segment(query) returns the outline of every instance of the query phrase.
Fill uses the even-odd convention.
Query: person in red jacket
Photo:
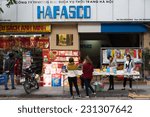
[[[86,98],[89,98],[89,87],[94,95],[96,94],[90,83],[93,77],[93,71],[94,69],[91,59],[87,56],[84,61],[82,70],[83,72],[82,76],[84,80],[85,87],[86,93]]]

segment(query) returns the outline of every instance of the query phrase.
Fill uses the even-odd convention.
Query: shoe
[[[87,97],[87,99],[91,97],[87,96],[85,96],[86,99]]]
[[[132,88],[130,88],[129,91],[132,91]]]
[[[16,89],[16,87],[12,87],[12,89]]]
[[[96,92],[93,92],[95,93],[91,93],[94,95],[96,95]]]
[[[9,88],[5,88],[5,90],[9,90]]]
[[[81,97],[81,95],[79,95],[75,98],[80,99]]]
[[[70,99],[74,99],[74,96],[71,96]]]
[[[120,89],[123,90],[125,90],[125,88]]]
[[[107,90],[114,90],[114,88],[110,88]]]

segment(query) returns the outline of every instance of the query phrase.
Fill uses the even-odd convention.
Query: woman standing
[[[130,73],[134,70],[135,66],[134,61],[132,60],[130,55],[127,55],[126,58],[126,60],[124,64],[124,71],[128,73]],[[132,90],[132,77],[130,76],[124,76],[123,89],[121,90],[125,90],[126,84],[127,79],[129,79],[129,82],[130,90]]]
[[[116,70],[117,64],[115,60],[114,60],[112,56],[110,56],[108,57],[109,61],[109,68],[111,69],[115,68]],[[115,76],[111,75],[109,77],[109,89],[107,90],[114,90],[114,77]]]
[[[82,70],[83,66],[83,60],[81,58],[78,65],[78,70]],[[80,79],[81,85],[81,89],[84,89],[84,80],[81,74]]]
[[[82,78],[83,76],[85,86],[86,94],[86,98],[89,98],[89,87],[94,95],[95,94],[96,94],[94,90],[90,84],[91,81],[93,77],[93,67],[92,62],[89,57],[86,57],[83,64],[83,70],[82,68],[83,73]]]
[[[69,62],[67,67],[68,73],[68,79],[70,90],[71,99],[72,98],[74,98],[73,91],[73,83],[76,90],[78,97],[81,97],[80,94],[77,83],[77,78],[75,69],[76,71],[77,69],[77,65],[75,65],[74,60],[73,58],[69,58]]]

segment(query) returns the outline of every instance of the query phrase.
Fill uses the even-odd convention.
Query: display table
[[[129,76],[140,76],[140,73],[136,71],[132,71],[131,73],[127,73],[122,70],[118,70],[115,75],[115,73],[99,72],[95,71],[93,72],[93,76],[107,76],[112,75],[116,76],[120,75]],[[77,76],[78,74],[79,76],[83,74],[82,71],[83,70],[74,70]],[[60,73],[63,75],[67,75],[69,73]]]
[[[117,70],[116,74],[114,73],[100,72],[98,72],[95,70],[94,69],[93,76],[95,76],[96,78],[96,81],[98,81],[98,77],[97,79],[98,76],[100,76],[100,79],[101,81],[101,77],[104,76],[110,76],[108,75],[118,76],[122,75],[123,76],[132,76],[132,77],[136,82],[136,92],[138,88],[138,79],[140,79],[140,73],[137,71],[132,71],[131,73],[127,73],[123,71],[125,70]],[[63,76],[63,92],[64,90],[64,81],[68,79],[67,78],[68,73],[61,73]],[[83,70],[75,70],[76,75],[81,76],[83,74],[82,71]]]

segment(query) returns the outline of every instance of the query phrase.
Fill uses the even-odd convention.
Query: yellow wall
[[[64,24],[66,25],[60,24],[53,24],[52,26],[52,30],[50,38],[50,49],[54,49],[63,50],[61,49],[66,50],[79,50],[79,38],[78,34],[77,25],[73,24]],[[56,35],[58,34],[73,34],[73,46],[57,46],[56,43]]]

